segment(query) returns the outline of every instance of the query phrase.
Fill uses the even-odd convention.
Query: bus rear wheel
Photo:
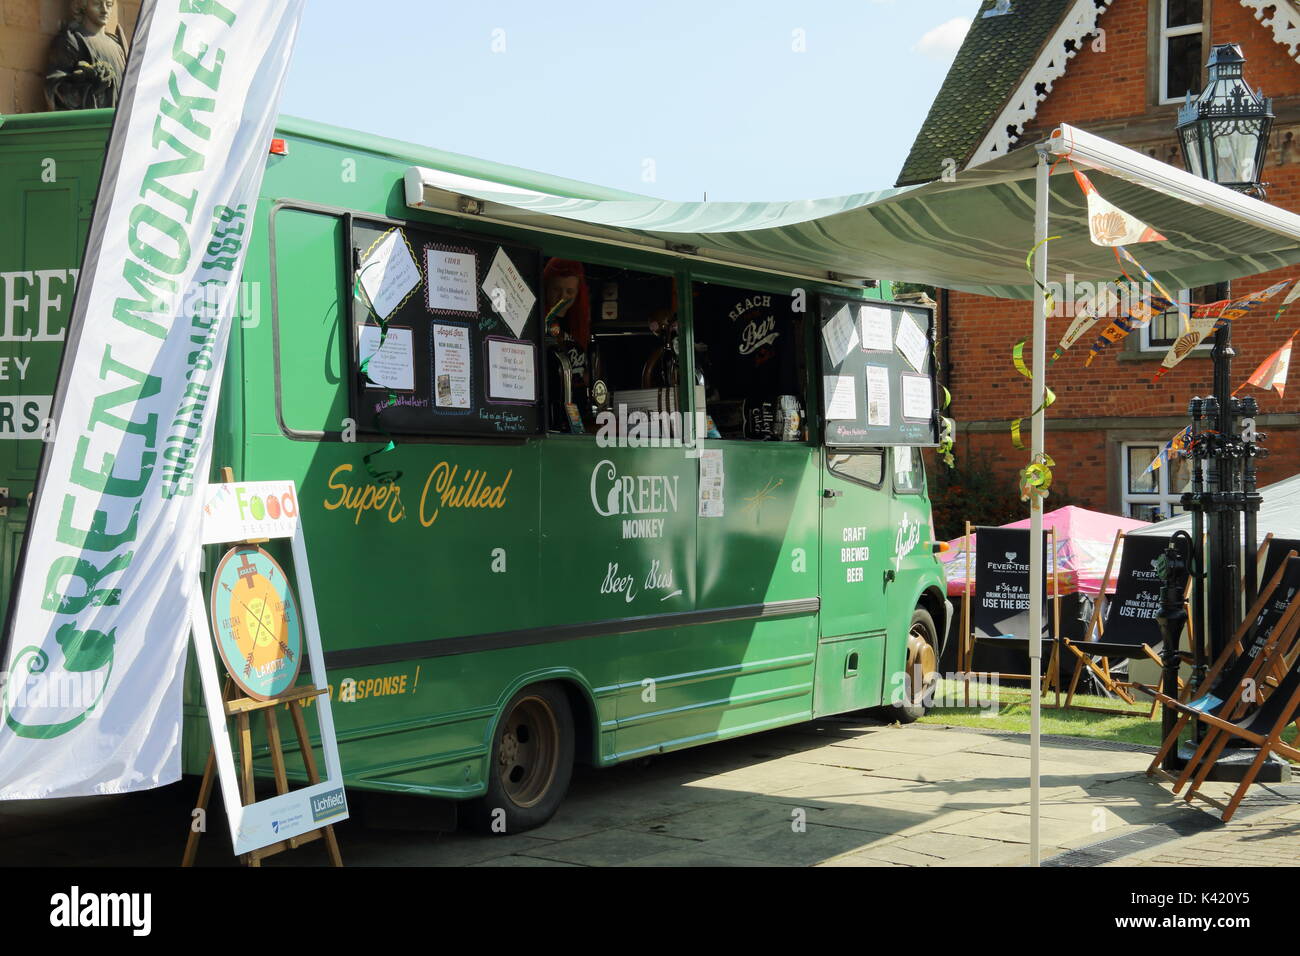
[[[508,701],[494,734],[486,795],[475,802],[471,817],[477,829],[490,833],[519,832],[540,826],[552,817],[566,793],[572,773],[575,745],[572,713],[565,692],[555,684],[544,684],[522,689]]]

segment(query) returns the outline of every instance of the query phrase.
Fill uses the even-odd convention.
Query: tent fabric
[[[1262,543],[1264,536],[1271,531],[1275,537],[1296,539],[1300,537],[1300,474],[1260,488],[1262,501],[1257,517],[1257,528],[1258,542]],[[1134,533],[1170,535],[1177,531],[1191,532],[1192,518],[1191,513],[1184,513],[1163,521],[1148,525]]]
[[[1034,287],[1025,262],[1034,235],[1036,149],[1023,148],[942,181],[825,199],[782,202],[677,202],[653,199],[584,199],[516,187],[425,167],[410,167],[405,176],[406,202],[413,208],[457,212],[464,197],[481,203],[473,217],[689,254],[712,260],[836,277],[880,277],[1008,298],[1031,299]],[[1103,197],[1166,236],[1166,241],[1144,244],[1138,258],[1167,288],[1189,288],[1300,263],[1300,217],[1063,124],[1048,142],[1056,160],[1050,185],[1051,273],[1073,275],[1076,282],[1112,280],[1120,271],[1113,249],[1090,242],[1086,200],[1072,174],[1073,164],[1090,169],[1090,177]]]
[[[1056,530],[1058,576],[1062,595],[1077,592],[1092,595],[1098,595],[1117,531],[1129,533],[1149,527],[1146,522],[1092,511],[1075,506],[1066,506],[1043,515],[1044,536],[1050,528]],[[960,537],[949,542],[949,550],[938,555],[947,576],[947,590],[950,597],[963,594],[966,584],[965,538]],[[1007,528],[1028,528],[1031,522],[1026,518],[1000,527]],[[1112,594],[1115,589],[1115,568],[1105,590]],[[978,533],[971,535],[972,548],[977,547]]]

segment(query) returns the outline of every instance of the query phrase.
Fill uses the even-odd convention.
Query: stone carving
[[[61,110],[112,107],[117,104],[125,71],[126,45],[119,30],[113,34],[107,31],[107,23],[117,0],[70,0],[70,18],[62,27],[51,43],[45,83],[47,102],[51,110]]]

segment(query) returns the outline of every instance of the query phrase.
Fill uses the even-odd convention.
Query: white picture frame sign
[[[313,698],[319,725],[324,764],[321,782],[247,805],[243,805],[204,590],[200,587],[194,589],[191,607],[191,633],[214,750],[215,760],[235,854],[240,855],[345,820],[349,816],[329,693]],[[204,495],[203,545],[235,543],[252,539],[291,539],[294,584],[301,616],[312,683],[315,687],[328,688],[306,546],[299,514],[297,492],[293,481],[257,481],[207,485]],[[272,520],[269,509],[250,507],[254,499],[264,503],[274,497],[278,513]]]

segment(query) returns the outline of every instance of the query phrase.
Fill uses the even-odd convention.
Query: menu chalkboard
[[[819,332],[825,444],[831,446],[938,445],[939,431],[934,355],[934,313],[929,307],[821,295],[819,306]]]
[[[540,266],[538,251],[523,246],[409,224],[396,224],[353,218],[348,221],[348,248],[352,293],[350,350],[352,376],[351,411],[360,431],[377,434],[446,436],[469,435],[505,437],[538,434],[542,425]]]

